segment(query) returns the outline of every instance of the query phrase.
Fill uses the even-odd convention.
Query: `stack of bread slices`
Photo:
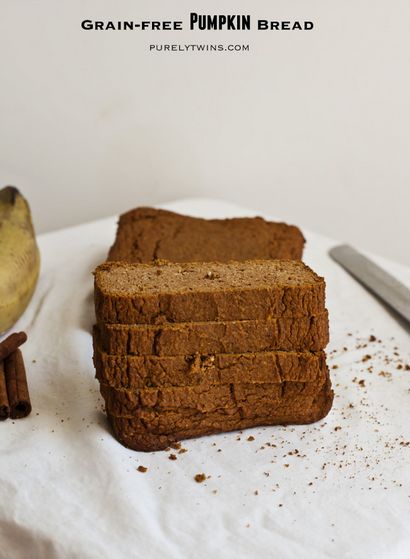
[[[129,448],[147,451],[162,449],[181,439],[263,425],[311,423],[320,419],[330,411],[333,398],[324,351],[328,341],[328,318],[325,306],[325,282],[297,258],[303,247],[303,238],[297,228],[256,219],[206,221],[152,209],[140,208],[121,217],[116,242],[110,252],[109,260],[95,270],[95,303],[97,323],[94,328],[94,362],[109,421],[118,440]],[[195,231],[194,239],[187,238],[188,233]]]

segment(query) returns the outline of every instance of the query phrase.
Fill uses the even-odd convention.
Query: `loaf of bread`
[[[268,320],[272,318],[312,316],[325,312],[325,281],[299,260],[256,260],[252,261],[221,263],[216,262],[137,264],[110,262],[100,265],[95,272],[94,290],[96,317],[98,323],[143,324],[153,324],[165,322],[194,322],[240,320]]]
[[[146,207],[139,207],[120,216],[115,242],[109,251],[108,260],[146,263],[159,259],[177,262],[247,260],[254,259],[301,259],[305,240],[300,230],[296,227],[281,223],[268,222],[259,217],[253,218],[215,219],[209,220],[190,217],[167,211]]]
[[[97,322],[93,331],[94,363],[109,421],[117,440],[131,449],[146,451],[161,450],[177,440],[264,425],[304,424],[320,420],[330,411],[333,395],[324,351],[329,339],[328,315],[325,306],[325,281],[300,261],[305,240],[298,228],[281,223],[269,223],[260,218],[221,220],[206,220],[188,217],[150,208],[138,208],[120,217],[115,243],[111,248],[108,261],[96,268],[94,280],[95,307]]]

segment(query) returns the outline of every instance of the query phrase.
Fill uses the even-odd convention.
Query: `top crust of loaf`
[[[150,262],[160,258],[177,262],[246,260],[251,259],[301,259],[305,240],[300,230],[296,227],[285,223],[269,222],[260,217],[250,218],[216,219],[210,220],[181,215],[173,212],[146,207],[139,207],[120,216],[115,242],[109,252],[108,261]]]
[[[179,263],[161,262],[150,264],[135,264],[119,262],[108,262],[98,266],[95,272],[95,285],[100,292],[110,296],[120,296],[131,297],[135,295],[154,293],[164,293],[208,292],[225,290],[299,288],[310,288],[325,281],[301,261],[291,260],[255,260],[250,261],[222,263],[214,262]]]

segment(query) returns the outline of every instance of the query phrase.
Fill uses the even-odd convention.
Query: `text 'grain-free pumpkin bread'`
[[[95,272],[94,292],[97,323],[152,324],[164,322],[195,322],[237,320],[265,320],[282,317],[300,317],[320,314],[325,311],[325,281],[300,261],[294,260],[255,260],[251,261],[221,263],[216,262],[136,264],[109,262],[100,265]]]
[[[145,263],[160,259],[177,262],[247,260],[254,259],[301,259],[305,240],[301,232],[297,227],[283,223],[269,222],[261,218],[205,219],[181,215],[173,212],[147,207],[139,207],[120,216],[115,242],[109,251],[108,260]]]

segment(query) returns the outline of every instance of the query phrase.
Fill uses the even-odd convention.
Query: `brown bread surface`
[[[283,223],[269,222],[259,217],[251,218],[217,219],[208,220],[181,215],[173,212],[147,207],[139,207],[120,216],[115,241],[108,254],[108,260],[112,260],[145,263],[159,259],[177,262],[240,260],[261,259],[301,259],[305,240],[300,230],[296,227]]]
[[[226,410],[222,409],[212,412],[204,413],[195,410],[171,412],[158,412],[151,410],[141,410],[139,417],[127,418],[108,414],[108,418],[116,438],[124,445],[132,449],[142,451],[153,451],[165,449],[173,442],[190,438],[218,433],[245,429],[251,427],[262,426],[312,423],[320,420],[328,414],[332,406],[333,396],[330,381],[326,381],[315,396],[292,396],[290,401],[272,402],[270,406],[252,406],[246,409]]]
[[[192,410],[208,413],[219,409],[232,410],[239,408],[243,410],[258,408],[260,413],[265,406],[270,406],[275,402],[291,401],[301,396],[312,396],[316,395],[328,377],[323,377],[321,381],[307,383],[299,382],[267,383],[248,383],[224,385],[207,385],[183,387],[147,388],[132,390],[116,389],[104,384],[100,384],[100,391],[104,399],[107,412],[116,416],[137,417],[140,412],[146,408],[155,408],[157,412]]]
[[[286,317],[261,321],[246,320],[242,321],[179,323],[170,323],[159,325],[131,325],[101,324],[94,327],[94,335],[99,341],[101,349],[109,354],[148,355],[168,356],[193,354],[240,353],[277,350],[294,351],[318,351],[326,347],[329,337],[328,315],[327,311],[315,316],[295,318]]]
[[[236,354],[203,355],[197,354],[189,356],[144,356],[110,355],[102,351],[94,342],[94,362],[97,378],[102,382],[117,388],[124,388],[128,389],[150,387],[183,386],[256,382],[264,382],[271,383],[287,381],[302,382],[310,382],[320,378],[326,365],[324,352],[285,352],[279,351]]]
[[[221,263],[214,262],[177,264],[173,263],[141,264],[132,264],[117,262],[108,262],[101,265],[95,270],[94,293],[97,322],[127,324],[156,324],[166,322],[193,322],[243,320],[265,320],[281,317],[299,317],[322,314],[325,310],[325,281],[303,263],[295,260],[257,260],[252,261]]]

